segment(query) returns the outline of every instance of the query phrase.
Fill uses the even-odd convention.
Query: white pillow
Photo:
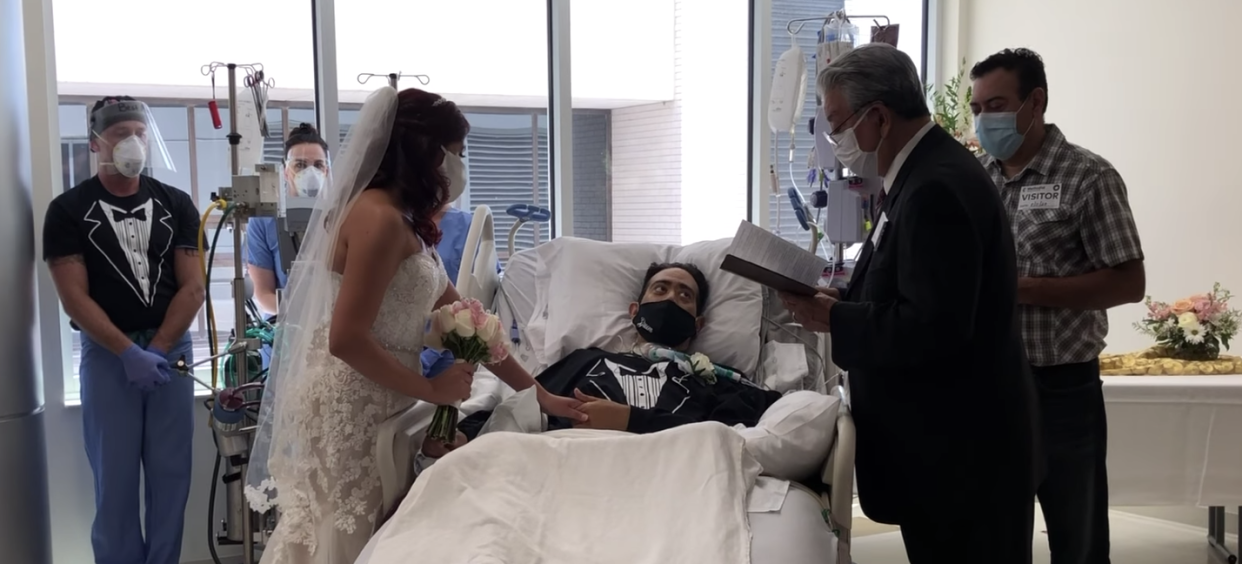
[[[784,396],[767,409],[755,427],[749,428],[740,425],[735,428],[744,439],[746,450],[763,466],[763,475],[790,480],[802,480],[820,471],[835,438],[836,422],[840,407],[840,398],[809,391],[797,391]]]
[[[540,327],[537,318],[530,321],[544,332],[544,358],[549,364],[579,349],[595,347],[619,353],[636,340],[629,313],[629,305],[638,299],[646,269],[651,263],[680,262],[693,264],[702,270],[709,283],[709,295],[704,314],[707,319],[704,331],[693,341],[693,348],[716,362],[733,367],[752,377],[758,368],[761,343],[759,327],[763,310],[762,288],[756,284],[718,269],[730,240],[709,241],[682,247],[652,244],[609,243],[573,238],[560,238],[537,247],[541,261],[538,277],[542,295],[534,311],[546,307],[547,318]]]
[[[702,314],[705,318],[704,330],[693,340],[693,349],[708,356],[712,361],[736,368],[751,378],[756,378],[762,344],[760,327],[764,304],[762,286],[756,283],[719,269],[732,239],[696,243],[674,250],[670,261],[691,264],[702,270],[709,284],[708,302]]]
[[[636,335],[629,316],[629,305],[638,299],[644,274],[651,263],[666,262],[671,253],[671,246],[650,244],[608,243],[576,238],[562,237],[537,247],[541,260],[538,277],[542,292],[536,310],[546,306],[547,317],[543,326],[545,358],[549,365],[579,349],[597,347],[614,352],[620,352],[635,341]]]

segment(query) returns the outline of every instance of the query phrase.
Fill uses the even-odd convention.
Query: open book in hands
[[[816,286],[825,271],[830,265],[828,261],[743,219],[721,265],[721,269],[781,292],[813,297],[816,292]]]

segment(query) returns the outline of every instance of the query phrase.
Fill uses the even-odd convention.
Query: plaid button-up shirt
[[[1018,275],[1022,277],[1067,277],[1081,275],[1144,258],[1123,179],[1111,164],[1100,156],[1068,142],[1057,127],[1050,124],[1041,150],[1028,166],[1013,178],[1006,179],[1000,162],[986,155],[980,159],[998,187],[1010,218],[1017,252]],[[1019,316],[1028,357],[1034,366],[1048,366],[1091,361],[1103,350],[1108,329],[1107,313],[1102,310],[1084,311],[1020,305]]]

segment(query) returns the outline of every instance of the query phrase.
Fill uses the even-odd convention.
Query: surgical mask
[[[448,204],[454,202],[460,198],[465,190],[467,182],[464,160],[457,154],[447,149],[444,149],[445,156],[439,171],[450,180]]]
[[[1026,134],[1034,122],[1033,118],[1026,132],[1018,132],[1017,115],[1025,105],[1025,100],[1016,112],[995,112],[981,113],[975,116],[975,133],[981,147],[987,154],[1000,161],[1005,161],[1011,158],[1017,152],[1024,142]]]
[[[675,348],[692,339],[697,333],[696,317],[671,300],[642,303],[632,321],[639,335],[649,343]]]
[[[878,163],[878,151],[863,151],[859,146],[855,131],[870,110],[866,110],[854,126],[840,134],[839,140],[835,140],[834,150],[837,158],[855,176],[866,178],[879,178]]]
[[[297,173],[293,181],[295,193],[299,196],[304,197],[316,197],[322,189],[325,183],[325,176],[323,172],[317,168],[309,167]]]
[[[142,141],[136,136],[131,136],[114,145],[112,153],[113,162],[100,164],[110,164],[121,174],[129,178],[137,178],[145,167],[146,159],[146,148]]]

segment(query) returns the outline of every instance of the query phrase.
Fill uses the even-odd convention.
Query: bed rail
[[[852,526],[853,495],[854,489],[855,433],[854,423],[850,411],[843,398],[841,409],[836,424],[836,436],[823,470],[821,479],[829,488],[824,500],[828,505],[828,521],[838,539],[838,562],[849,563]]]
[[[483,303],[486,308],[491,309],[500,283],[500,274],[497,269],[497,258],[493,216],[489,206],[480,205],[475,208],[463,251],[462,260],[455,285],[462,298],[474,298]]]

